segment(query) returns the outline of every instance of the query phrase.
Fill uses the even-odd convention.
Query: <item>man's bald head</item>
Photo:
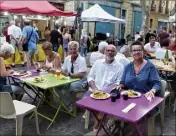
[[[108,62],[112,62],[113,61],[117,51],[115,46],[111,44],[109,45],[105,48],[105,54],[107,63]]]

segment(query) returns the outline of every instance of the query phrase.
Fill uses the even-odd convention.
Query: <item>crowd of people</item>
[[[104,41],[99,43],[99,48],[97,52],[92,52],[90,58],[90,71],[91,72],[87,73],[87,65],[84,56],[86,56],[86,45],[88,37],[84,30],[81,39],[82,40],[81,45],[76,41],[72,41],[72,37],[69,33],[68,29],[64,27],[63,31],[59,32],[57,25],[55,29],[50,32],[48,28],[46,28],[45,35],[47,41],[42,44],[42,48],[46,56],[45,62],[36,62],[36,68],[46,68],[49,72],[54,73],[58,70],[64,75],[73,78],[80,78],[80,80],[71,84],[69,88],[66,105],[69,105],[73,102],[71,96],[72,93],[76,93],[80,91],[84,91],[85,93],[84,97],[86,97],[92,93],[99,90],[103,90],[104,87],[113,86],[110,90],[110,92],[113,88],[117,88],[118,90],[127,89],[131,89],[139,92],[145,94],[146,97],[154,98],[156,96],[163,96],[163,92],[161,92],[161,76],[156,68],[149,59],[150,58],[150,54],[156,52],[159,48],[169,49],[174,52],[170,59],[171,59],[172,65],[176,66],[175,61],[176,42],[174,37],[165,31],[165,27],[160,34],[147,33],[145,38],[138,33],[138,35],[135,40],[130,46],[125,45],[118,53],[115,46]],[[29,22],[25,22],[26,26],[23,28],[22,37],[19,43],[18,36],[15,32],[10,33],[8,29],[8,34],[10,34],[10,38],[11,44],[5,44],[1,46],[0,53],[0,62],[1,66],[0,73],[0,80],[1,86],[0,90],[4,91],[5,84],[4,79],[14,72],[12,69],[6,70],[4,60],[10,58],[15,53],[14,47],[14,43],[18,43],[21,45],[27,41],[28,41],[28,50],[26,51],[29,59],[36,53],[38,36],[34,29],[29,24]],[[62,63],[60,55],[57,52],[59,44],[62,41],[63,48],[65,53],[64,61]],[[7,86],[11,86],[11,90],[14,94],[19,93],[11,84]],[[130,62],[127,58],[129,54],[130,54],[134,61]],[[56,88],[55,91],[61,96],[60,88]],[[95,122],[94,130],[97,130],[99,123]],[[16,31],[17,26],[13,26]],[[34,62],[30,61],[32,62],[27,65],[31,65]],[[21,93],[22,92],[20,87],[19,89]],[[19,87],[18,84],[14,86]],[[10,23],[13,25],[15,23]],[[173,75],[176,73],[172,73]]]

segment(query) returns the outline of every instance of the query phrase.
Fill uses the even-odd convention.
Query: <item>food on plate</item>
[[[44,80],[44,78],[40,77],[36,77],[35,79],[34,77],[34,82],[38,82],[36,83],[40,82],[43,82]]]
[[[47,70],[45,69],[39,68],[41,69],[37,69],[37,72],[47,72]]]
[[[138,93],[134,92],[136,91],[131,90],[127,90],[127,93],[129,97],[134,97],[138,96]]]
[[[95,92],[93,93],[93,97],[97,99],[104,99],[108,97],[108,94],[100,91]]]

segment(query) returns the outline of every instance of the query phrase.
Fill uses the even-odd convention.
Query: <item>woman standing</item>
[[[82,56],[84,56],[82,57],[87,56],[88,48],[87,43],[89,39],[88,34],[87,36],[86,30],[83,29],[82,31],[81,40],[81,53],[80,51],[81,55]]]
[[[68,55],[68,44],[72,39],[71,38],[71,34],[70,36],[68,28],[64,28],[63,31],[62,38],[63,36],[63,42],[64,56],[64,61],[65,59]]]
[[[4,60],[5,60],[12,57],[12,56],[15,51],[12,45],[8,44],[5,44],[1,46],[0,49],[0,65],[1,63],[0,68],[0,92],[9,92],[12,96],[13,94],[15,95],[17,100],[21,100],[23,96],[24,91],[22,87],[18,86],[20,85],[16,83],[12,85],[13,84],[9,84],[7,85],[6,81],[6,77],[7,77],[14,72],[12,69],[8,70],[6,70],[5,64]]]

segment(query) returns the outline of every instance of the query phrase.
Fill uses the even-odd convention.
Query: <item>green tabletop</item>
[[[66,84],[68,84],[79,80],[81,79],[76,78],[78,79],[57,79],[54,75],[50,74],[46,75],[40,76],[36,76],[25,78],[23,78],[19,79],[26,83],[32,85],[46,90],[47,89],[48,89],[59,86]],[[33,82],[34,78],[37,78],[35,77],[40,77],[44,78],[44,81],[40,83],[37,83]]]

